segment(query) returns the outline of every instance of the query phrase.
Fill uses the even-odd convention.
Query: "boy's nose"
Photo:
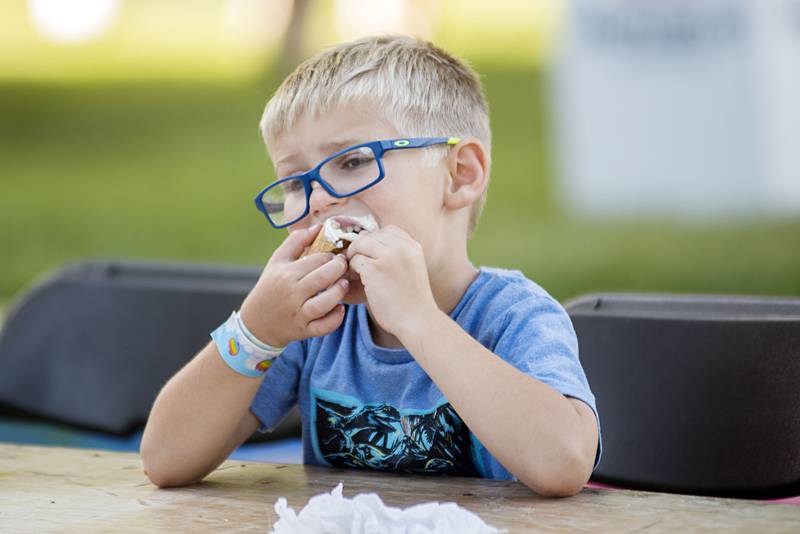
[[[311,182],[312,191],[310,195],[309,202],[310,211],[315,218],[331,206],[335,206],[343,204],[348,198],[337,198],[331,195],[317,182]]]

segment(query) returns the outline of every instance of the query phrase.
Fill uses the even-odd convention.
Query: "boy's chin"
[[[367,301],[363,285],[359,279],[349,279],[350,285],[348,291],[342,301],[344,303],[350,305],[361,304]]]

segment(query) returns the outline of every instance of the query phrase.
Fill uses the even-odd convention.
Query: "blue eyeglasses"
[[[441,144],[454,145],[461,141],[457,137],[423,137],[373,141],[349,147],[335,153],[323,160],[315,167],[307,172],[275,181],[260,192],[255,198],[256,207],[262,212],[274,228],[284,228],[304,218],[310,212],[310,197],[312,190],[312,182],[318,182],[332,197],[343,198],[355,195],[375,185],[385,177],[385,173],[382,158],[386,151],[402,149],[418,148]]]

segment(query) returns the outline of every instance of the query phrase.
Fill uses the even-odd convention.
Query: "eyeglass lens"
[[[380,177],[380,170],[377,158],[370,147],[360,147],[339,155],[325,163],[319,170],[321,178],[339,195],[347,195],[369,185]],[[306,198],[304,186],[301,180],[293,179],[277,183],[263,193],[261,199],[272,222],[277,225],[287,224],[301,217],[306,209]]]

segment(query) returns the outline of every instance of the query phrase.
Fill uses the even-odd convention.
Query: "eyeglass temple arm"
[[[461,141],[461,139],[457,137],[430,137],[428,138],[417,138],[397,139],[381,142],[382,148],[386,150],[408,148],[417,148],[440,144],[454,145]]]

